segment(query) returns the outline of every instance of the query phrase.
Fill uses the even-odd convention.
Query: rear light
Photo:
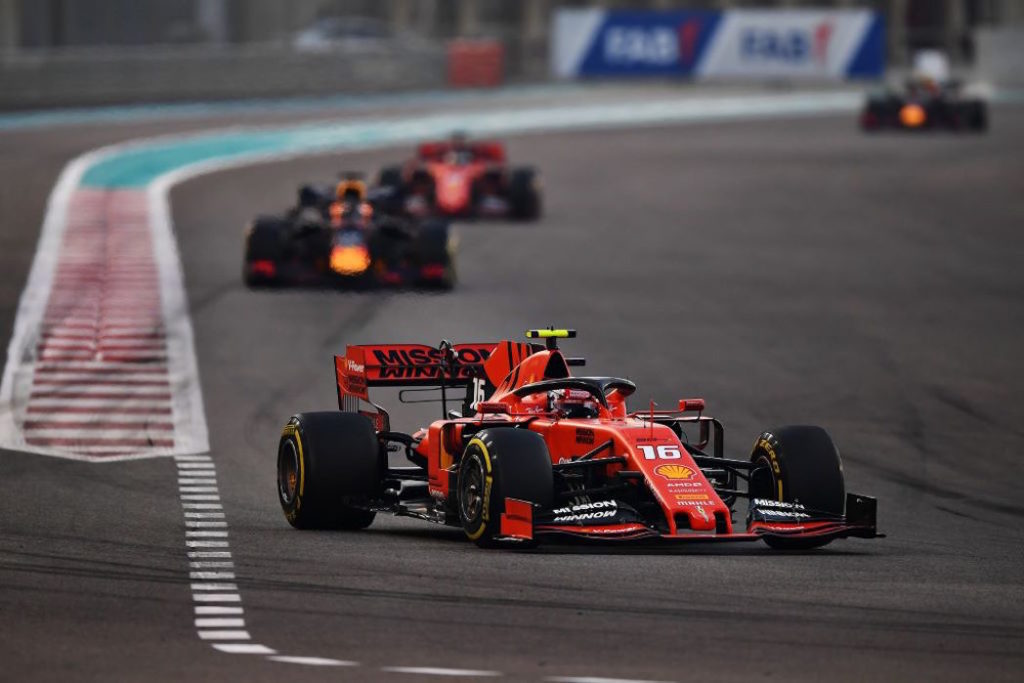
[[[276,274],[276,267],[273,261],[269,260],[255,260],[250,263],[249,267],[252,274],[267,277],[274,277]]]
[[[440,279],[444,278],[447,270],[446,266],[439,264],[428,264],[421,267],[420,275],[425,279]]]

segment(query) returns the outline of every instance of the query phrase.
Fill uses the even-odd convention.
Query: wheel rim
[[[482,512],[483,504],[483,490],[484,478],[482,466],[478,459],[472,458],[469,464],[469,468],[464,474],[462,489],[460,493],[460,507],[464,519],[471,522],[479,518]]]
[[[278,481],[279,495],[283,503],[290,504],[294,502],[298,491],[299,465],[299,457],[294,442],[290,439],[286,439],[279,450],[278,465]]]

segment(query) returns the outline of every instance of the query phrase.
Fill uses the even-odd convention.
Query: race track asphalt
[[[247,291],[240,282],[241,226],[256,213],[277,211],[292,200],[296,184],[350,170],[374,171],[406,150],[328,156],[255,166],[194,179],[172,191],[172,207],[185,269],[210,434],[250,633],[282,654],[358,660],[361,668],[308,668],[214,651],[195,636],[173,462],[162,460],[94,465],[0,451],[0,659],[5,680],[434,680],[380,669],[416,665],[494,670],[517,682],[569,675],[681,681],[799,680],[1021,680],[1024,676],[1024,507],[1020,495],[1024,442],[1024,108],[998,107],[986,136],[861,135],[847,117],[832,116],[509,138],[509,156],[542,169],[547,202],[541,223],[460,223],[459,287],[450,294]],[[297,532],[288,527],[275,501],[274,460],[279,427],[292,412],[335,407],[331,355],[351,342],[497,340],[549,323],[580,331],[564,348],[587,357],[590,373],[628,376],[638,384],[637,406],[699,395],[725,424],[727,452],[743,458],[761,429],[787,423],[819,423],[831,432],[842,452],[848,489],[878,497],[882,540],[838,542],[821,551],[781,555],[759,545],[681,550],[545,547],[535,552],[481,551],[457,531],[382,516],[361,533]],[[91,130],[7,134],[0,152],[0,334],[8,339],[48,192],[67,157],[133,131]],[[393,425],[412,429],[434,417],[429,410],[395,409]]]

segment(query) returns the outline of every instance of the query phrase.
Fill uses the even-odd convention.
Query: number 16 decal
[[[668,460],[681,459],[681,454],[678,446],[671,444],[666,444],[655,447],[648,445],[639,445],[638,448],[643,452],[645,460],[654,460],[659,459]]]

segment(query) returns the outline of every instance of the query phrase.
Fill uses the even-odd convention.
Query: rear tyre
[[[799,503],[808,509],[841,516],[845,513],[845,487],[840,456],[831,438],[825,430],[816,426],[787,426],[762,433],[755,445],[751,458],[754,467],[751,473],[750,486],[751,498],[763,498],[782,502]],[[767,537],[763,538],[769,546],[779,549],[807,549],[826,545],[831,539],[806,539]]]
[[[246,237],[243,267],[243,280],[249,287],[279,283],[278,270],[282,259],[288,226],[286,222],[276,217],[258,217],[254,222]]]
[[[417,262],[421,265],[421,285],[447,291],[453,289],[457,281],[455,262],[456,242],[447,223],[440,221],[427,221],[422,224],[416,236],[414,247]]]
[[[542,199],[538,180],[534,169],[517,169],[512,172],[509,182],[508,191],[508,198],[511,217],[518,220],[536,220],[540,217],[542,209]]]
[[[277,464],[278,498],[286,518],[293,527],[304,529],[361,529],[370,525],[376,514],[368,506],[379,494],[383,460],[380,445],[371,422],[360,414],[336,412],[314,412],[294,415],[285,426],[279,444]]]
[[[554,496],[553,470],[547,446],[540,435],[524,429],[502,428],[481,431],[467,444],[460,462],[457,483],[457,502],[460,520],[467,537],[481,547],[493,547],[498,543],[497,538],[500,534],[500,521],[506,498],[513,498],[537,504],[545,508],[552,507]]]
[[[970,103],[968,107],[968,125],[969,129],[975,132],[985,132],[988,128],[988,121],[987,104],[983,101],[976,101]]]

